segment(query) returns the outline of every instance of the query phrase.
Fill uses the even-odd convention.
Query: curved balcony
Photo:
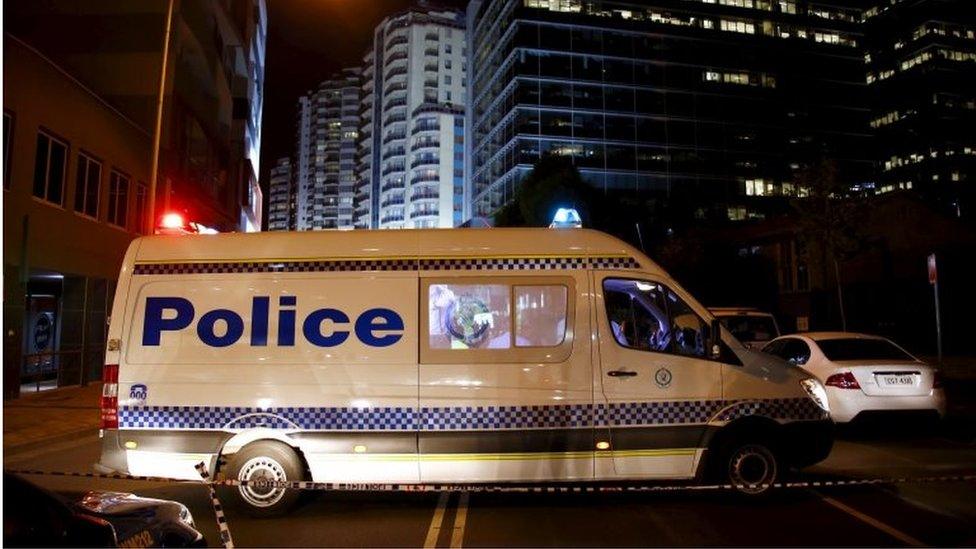
[[[384,106],[383,111],[385,113],[391,109],[397,107],[401,107],[406,105],[407,103],[406,97],[402,97],[404,98],[399,98],[388,101]]]
[[[397,51],[386,58],[385,62],[389,64],[402,59],[406,59],[408,56],[406,51]]]
[[[407,68],[405,63],[403,64],[399,64],[388,70],[384,75],[384,80],[389,80],[397,76],[407,74]]]
[[[383,169],[380,176],[386,176],[391,174],[401,172],[406,168],[402,165],[393,165],[395,166],[390,166]]]
[[[423,190],[419,192],[413,192],[410,196],[410,201],[431,200],[439,200],[439,193],[428,190]]]
[[[419,149],[440,148],[440,140],[435,138],[427,138],[425,139],[421,139],[417,141],[412,145],[412,149]]]
[[[405,201],[403,197],[399,196],[385,200],[379,205],[384,208],[391,206],[405,205]]]
[[[382,144],[386,145],[391,142],[397,140],[401,140],[406,138],[406,133],[394,133],[388,135],[382,140]]]
[[[407,90],[407,85],[405,81],[403,82],[395,82],[388,85],[384,90],[384,94],[388,95],[395,92]]]
[[[407,44],[408,40],[406,36],[402,35],[397,35],[388,41],[385,47],[385,50],[388,51],[392,48],[398,45],[403,44]]]
[[[432,217],[439,216],[439,209],[427,209],[425,210],[414,211],[410,213],[410,218],[413,219],[424,217]]]
[[[427,124],[419,124],[415,125],[411,132],[411,135],[417,134],[422,132],[433,131],[439,131],[440,127],[439,123],[429,123]]]
[[[423,157],[415,159],[411,162],[410,168],[415,168],[419,166],[434,166],[439,165],[440,161],[439,157]]]
[[[382,185],[380,189],[381,193],[383,193],[391,190],[402,189],[406,186],[404,182],[391,181]]]
[[[439,182],[440,178],[439,174],[429,175],[431,174],[419,174],[411,178],[410,182],[412,185],[415,184],[427,182]]]
[[[397,148],[389,150],[383,153],[382,158],[384,162],[392,158],[401,157],[405,155],[406,151],[404,147],[397,147]]]
[[[384,224],[388,223],[399,222],[404,222],[404,216],[397,214],[393,214],[391,215],[383,216],[379,221]]]
[[[405,113],[391,115],[383,119],[384,125],[387,125],[399,122],[406,122],[406,113]]]

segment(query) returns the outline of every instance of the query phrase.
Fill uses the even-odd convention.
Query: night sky
[[[265,101],[263,115],[263,135],[260,179],[266,194],[269,171],[277,158],[293,154],[295,134],[295,107],[297,98],[340,69],[350,66],[357,66],[370,43],[374,27],[385,17],[417,3],[410,0],[267,0],[269,15],[265,75]],[[439,0],[432,5],[462,8],[467,4],[467,0]]]

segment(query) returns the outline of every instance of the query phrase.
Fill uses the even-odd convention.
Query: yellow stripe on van
[[[679,448],[677,449],[655,449],[610,451],[533,452],[517,453],[444,453],[415,455],[417,454],[341,454],[326,457],[344,458],[354,461],[370,461],[397,462],[417,460],[427,462],[454,461],[509,461],[522,460],[526,461],[549,460],[604,458],[670,457],[681,456],[693,456],[697,453],[697,448]]]

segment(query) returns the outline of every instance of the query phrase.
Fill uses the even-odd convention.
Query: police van
[[[657,264],[632,247],[606,234],[586,229],[495,229],[473,229],[233,234],[139,238],[126,252],[111,316],[101,408],[103,451],[97,470],[199,480],[195,465],[203,461],[217,477],[247,480],[307,480],[342,483],[525,483],[697,479],[731,483],[745,493],[761,493],[787,470],[823,460],[833,443],[824,389],[814,378],[775,357],[749,351]],[[254,483],[234,492],[254,512],[273,514],[285,510],[298,493]]]

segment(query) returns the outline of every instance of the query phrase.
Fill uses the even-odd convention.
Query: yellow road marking
[[[458,549],[463,547],[463,539],[470,492],[463,492],[457,507],[450,546],[453,549]]]
[[[445,511],[448,501],[450,492],[441,492],[440,496],[425,539],[424,548],[429,549],[435,548],[445,515]]]
[[[893,527],[842,503],[825,495],[819,494],[822,500],[838,509],[843,511],[910,546],[917,547],[926,547],[927,545],[919,540]]]

